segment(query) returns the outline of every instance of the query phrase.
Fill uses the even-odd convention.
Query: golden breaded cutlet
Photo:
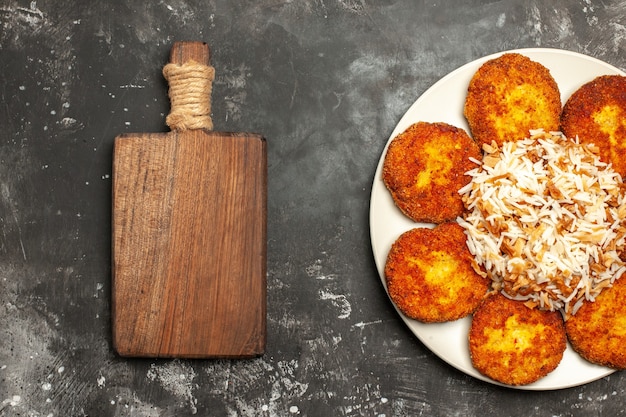
[[[626,77],[619,75],[600,76],[585,84],[575,91],[565,103],[561,117],[561,130],[567,137],[572,138],[578,137],[581,143],[593,143],[598,146],[601,159],[607,163],[611,163],[615,171],[619,173],[622,177],[626,177]]]
[[[561,100],[558,85],[546,67],[519,53],[506,53],[483,64],[473,76],[469,84],[464,109],[464,114],[468,122],[472,136],[481,146],[496,141],[500,146],[503,142],[520,140],[529,137],[529,130],[540,129],[547,131],[558,131],[561,111]]]
[[[578,311],[566,321],[565,325],[568,338],[572,347],[580,356],[593,363],[621,370],[626,368],[626,277],[616,280],[612,287],[604,289],[596,298],[594,302],[585,301]]]
[[[390,192],[397,207],[407,216],[417,222],[441,223],[455,219],[463,213],[464,207],[458,190],[468,183],[471,178],[464,173],[478,166],[469,159],[482,160],[481,149],[464,130],[445,123],[418,122],[412,125],[393,139],[388,148],[384,159],[382,176],[385,184]]]
[[[566,346],[566,338],[563,320],[560,313],[528,308],[522,302],[511,300],[500,293],[496,293],[487,297],[474,313],[469,334],[470,354],[473,366],[482,374],[496,381],[509,385],[525,385],[536,381],[545,376],[556,368],[562,359]]]
[[[489,288],[490,280],[480,275],[474,270],[472,257],[466,245],[466,236],[461,226],[454,222],[438,225],[434,229],[424,228],[416,228],[403,233],[394,243],[388,255],[384,271],[389,295],[393,302],[407,317],[424,322],[442,322],[455,320],[471,314],[479,304]]]

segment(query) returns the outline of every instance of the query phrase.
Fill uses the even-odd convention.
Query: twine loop
[[[214,129],[211,117],[211,92],[215,71],[213,67],[198,63],[194,61],[187,61],[181,65],[172,63],[167,64],[163,69],[163,74],[169,84],[169,96],[171,104],[170,114],[166,118],[166,124],[173,130],[182,131],[190,129]]]

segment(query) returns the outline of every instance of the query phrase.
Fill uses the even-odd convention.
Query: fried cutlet
[[[536,381],[545,376],[556,368],[560,362],[566,347],[566,336],[562,317],[559,312],[527,308],[522,302],[511,300],[498,292],[487,297],[474,313],[469,334],[470,354],[473,366],[482,374],[496,381],[510,385],[525,385]]]
[[[623,177],[626,177],[626,77],[619,75],[607,75],[598,77],[582,86],[572,94],[565,104],[561,116],[561,130],[567,137],[572,138],[578,137],[581,143],[593,143],[598,146],[601,159],[607,163],[612,163],[613,169]]]
[[[412,125],[392,140],[386,152],[383,168],[383,181],[390,192],[397,207],[407,216],[417,222],[441,223],[455,219],[463,213],[464,207],[458,191],[471,180],[465,173],[477,166],[470,159],[482,160],[482,154],[480,148],[464,130],[445,123],[418,122]]]
[[[490,281],[476,272],[473,265],[473,259],[466,245],[466,236],[461,226],[454,222],[438,225],[434,229],[424,228],[414,228],[402,234],[393,244],[386,261],[385,272],[387,287],[390,297],[397,307],[408,317],[424,322],[442,322],[455,320],[469,315],[477,308],[488,289]]]
[[[547,68],[525,56],[517,53],[507,53],[484,63],[470,80],[464,108],[464,114],[468,122],[472,136],[481,146],[495,141],[499,145],[506,141],[515,141],[528,137],[529,130],[540,129],[547,131],[558,131],[561,111],[561,101],[558,85]]]
[[[585,301],[578,311],[566,321],[566,332],[573,349],[581,356],[590,362],[617,369],[626,369],[626,278],[621,278],[614,282],[612,287],[604,289],[596,298],[594,302]]]

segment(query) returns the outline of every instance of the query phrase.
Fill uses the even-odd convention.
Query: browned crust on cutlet
[[[576,313],[567,320],[565,325],[568,338],[572,347],[580,356],[593,363],[621,370],[626,368],[626,279],[622,278],[615,282],[612,287],[604,289],[596,298],[594,302],[586,301]]]
[[[464,173],[476,167],[475,163],[470,161],[470,157],[481,160],[482,154],[480,148],[464,130],[445,123],[418,122],[412,125],[392,140],[385,155],[382,175],[384,183],[390,192],[397,207],[407,216],[417,222],[441,223],[455,219],[463,213],[464,209],[463,203],[458,191],[472,179]]]
[[[556,368],[560,362],[566,347],[566,337],[563,321],[560,313],[527,308],[523,303],[509,299],[498,292],[486,298],[473,316],[469,334],[470,355],[474,367],[482,374],[498,382],[509,385],[525,385],[536,381],[545,376]]]
[[[561,117],[561,130],[567,137],[572,138],[578,137],[581,143],[593,143],[598,146],[601,160],[612,164],[615,171],[619,173],[622,177],[626,177],[626,77],[619,75],[607,75],[598,77],[583,85],[571,95],[564,105]]]
[[[454,222],[439,225],[433,229],[423,228],[416,228],[403,233],[392,246],[387,258],[385,269],[385,276],[389,295],[399,310],[409,317],[424,322],[442,322],[455,320],[469,315],[477,308],[488,289],[490,281],[477,273],[472,266],[473,259],[466,245],[466,236],[461,226]]]
[[[500,145],[506,141],[514,141],[527,138],[531,129],[543,129],[547,131],[558,131],[561,108],[561,100],[558,85],[547,68],[525,56],[517,53],[506,53],[497,58],[487,61],[479,68],[470,81],[464,108],[464,114],[468,122],[472,136],[481,146],[495,141]]]

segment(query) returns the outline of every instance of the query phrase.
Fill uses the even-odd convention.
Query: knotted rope
[[[211,117],[211,92],[215,71],[213,67],[198,63],[194,61],[188,61],[181,65],[170,63],[163,68],[163,74],[169,84],[169,96],[171,104],[171,110],[166,119],[166,123],[172,130],[183,131],[189,129],[214,129]]]

